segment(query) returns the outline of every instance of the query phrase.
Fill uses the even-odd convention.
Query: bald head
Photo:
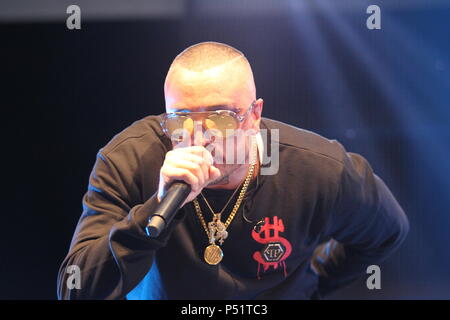
[[[248,106],[256,98],[256,93],[252,70],[248,61],[242,52],[228,45],[216,42],[203,42],[187,48],[176,57],[169,68],[164,87],[166,102],[166,108],[168,112],[183,109],[195,111],[196,108],[218,105],[227,105],[242,109],[244,106]]]
[[[240,63],[249,64],[242,52],[228,45],[216,42],[203,42],[189,47],[180,53],[174,60],[170,68],[177,67],[181,67],[195,72],[199,72],[216,67],[225,65],[241,59]]]

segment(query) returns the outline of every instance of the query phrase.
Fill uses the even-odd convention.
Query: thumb
[[[219,169],[213,166],[210,166],[209,171],[210,180],[213,181],[219,179],[221,177],[221,173]]]

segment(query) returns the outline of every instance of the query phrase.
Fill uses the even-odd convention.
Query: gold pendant
[[[217,265],[221,261],[223,257],[223,253],[222,249],[218,246],[214,244],[212,244],[207,247],[206,248],[204,252],[204,258],[207,263],[211,265]]]

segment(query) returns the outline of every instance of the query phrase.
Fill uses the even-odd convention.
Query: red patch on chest
[[[286,265],[285,261],[291,253],[292,247],[289,241],[278,234],[285,231],[283,221],[276,216],[273,216],[273,224],[270,223],[270,218],[266,217],[263,222],[257,225],[252,231],[252,236],[255,241],[264,245],[264,247],[259,251],[254,252],[253,259],[258,262],[258,267],[257,276],[260,280],[260,269],[262,265],[265,273],[271,266],[275,269],[282,265],[284,269],[284,276],[287,277]]]

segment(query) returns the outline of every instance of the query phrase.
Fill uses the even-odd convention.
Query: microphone
[[[183,203],[191,192],[191,186],[185,182],[177,180],[170,185],[166,193],[161,200],[156,210],[150,218],[149,217],[148,223],[145,229],[146,232],[149,237],[154,238],[158,237],[161,232],[167,227],[172,220]]]

